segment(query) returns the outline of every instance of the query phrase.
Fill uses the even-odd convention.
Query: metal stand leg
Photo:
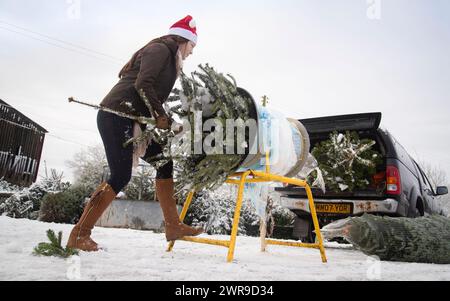
[[[245,181],[250,172],[246,172],[241,176],[238,193],[233,222],[233,224],[230,243],[228,255],[227,257],[227,261],[230,262],[233,260],[235,247],[236,243],[236,239],[238,231],[239,222],[241,209],[243,201],[243,197]]]
[[[305,189],[308,197],[310,210],[316,235],[317,240],[319,245],[319,249],[321,254],[322,262],[326,263],[327,261],[323,244],[323,239],[321,233],[319,224],[315,207],[313,199],[311,190],[308,184],[307,186],[306,184]]]

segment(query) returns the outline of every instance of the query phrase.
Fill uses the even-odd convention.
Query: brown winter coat
[[[143,116],[150,117],[151,115],[138,93],[142,88],[153,109],[158,115],[167,116],[162,104],[166,101],[175,83],[177,77],[176,60],[178,45],[176,41],[169,37],[163,37],[154,40],[138,52],[135,60],[127,71],[123,72],[119,81],[102,101],[100,105],[110,109],[137,116]]]

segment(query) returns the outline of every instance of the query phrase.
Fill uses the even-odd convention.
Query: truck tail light
[[[387,193],[389,194],[396,195],[400,195],[401,191],[401,182],[400,173],[397,167],[393,166],[387,166],[386,173]]]

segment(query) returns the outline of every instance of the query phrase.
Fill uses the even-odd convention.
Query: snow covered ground
[[[63,244],[66,240],[73,225],[51,224],[22,219],[13,219],[2,216],[0,220],[0,280],[99,280],[206,281],[234,280],[245,281],[264,281],[337,280],[450,280],[450,265],[380,262],[359,252],[346,245],[339,245],[335,243],[327,243],[328,263],[322,264],[318,250],[279,246],[269,246],[267,253],[260,252],[259,239],[251,237],[238,237],[234,263],[226,263],[227,248],[179,241],[171,253],[165,252],[166,244],[164,235],[147,231],[120,229],[95,228],[93,238],[108,250],[95,253],[82,253],[66,260],[57,258],[38,257],[31,254],[34,247],[40,242],[47,241],[46,230],[63,231]]]

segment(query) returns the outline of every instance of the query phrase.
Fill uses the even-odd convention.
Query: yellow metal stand
[[[316,243],[302,243],[282,241],[271,239],[267,239],[263,238],[262,244],[277,245],[311,248],[319,249],[321,254],[322,262],[326,263],[327,259],[325,253],[322,236],[320,230],[313,198],[311,190],[306,181],[302,180],[275,175],[270,173],[269,165],[266,165],[266,172],[254,171],[250,170],[245,172],[235,173],[229,177],[226,183],[231,184],[238,185],[238,192],[231,235],[230,240],[220,240],[192,237],[185,237],[180,240],[220,246],[228,248],[227,262],[233,261],[235,247],[242,204],[245,183],[272,182],[278,182],[290,184],[306,188],[305,189],[308,197],[310,210],[312,217],[316,235]],[[183,221],[196,191],[192,191],[188,195],[180,216],[180,220]],[[169,243],[167,251],[171,252],[174,246],[174,241]]]

